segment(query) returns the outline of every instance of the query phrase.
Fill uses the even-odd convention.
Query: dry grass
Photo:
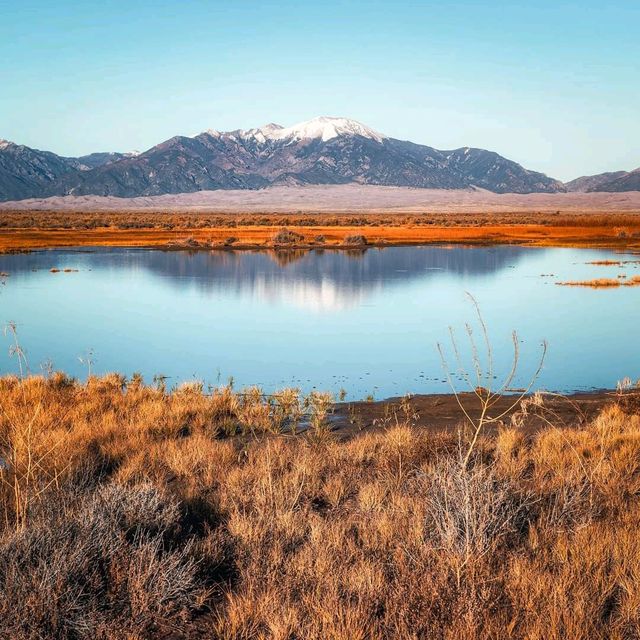
[[[628,213],[552,213],[540,211],[476,213],[443,212],[407,213],[399,212],[381,213],[228,213],[134,211],[93,212],[69,211],[7,211],[0,214],[0,252],[57,246],[148,246],[196,249],[239,247],[290,246],[308,246],[320,243],[337,247],[355,244],[344,239],[358,237],[369,244],[408,244],[460,242],[465,243],[525,243],[537,245],[592,246],[620,248],[640,248],[640,215]],[[291,232],[280,242],[277,234],[284,228]]]
[[[326,426],[331,399],[319,393],[304,402],[291,390],[267,399],[256,389],[242,395],[227,387],[207,396],[196,383],[171,392],[113,375],[79,384],[58,373],[50,378],[0,378],[0,511],[0,638],[130,638],[319,639],[518,638],[527,639],[634,638],[640,631],[640,417],[622,400],[579,429],[550,425],[526,437],[522,428],[531,407],[494,435],[482,435],[467,466],[462,462],[466,436],[403,425],[339,441]],[[312,429],[295,436],[292,432],[309,423]],[[537,413],[544,411],[543,401],[535,401]]]
[[[557,227],[611,227],[614,232],[634,233],[640,229],[640,216],[636,213],[615,212],[605,213],[553,213],[532,210],[527,211],[477,213],[444,212],[404,213],[398,210],[387,213],[225,213],[150,211],[57,211],[53,210],[19,211],[3,210],[0,219],[0,228],[11,229],[62,229],[73,230],[110,229],[161,229],[169,231],[184,231],[211,228],[230,228],[256,226],[281,228],[318,226],[335,227],[435,226],[464,227],[518,225],[537,225]]]
[[[605,288],[630,287],[640,286],[640,276],[635,276],[628,278],[623,275],[616,279],[608,278],[601,278],[584,281],[573,281],[557,282],[556,284],[563,286],[582,287],[586,287],[598,289]]]

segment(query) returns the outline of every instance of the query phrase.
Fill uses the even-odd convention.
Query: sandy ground
[[[348,212],[354,211],[385,212],[505,212],[512,211],[567,212],[574,211],[587,212],[628,211],[640,212],[640,192],[611,193],[497,194],[482,190],[435,190],[348,184],[299,187],[273,187],[255,191],[235,190],[202,191],[197,193],[130,198],[87,196],[67,196],[0,203],[0,210],[81,210],[85,211],[144,210],[231,212]]]

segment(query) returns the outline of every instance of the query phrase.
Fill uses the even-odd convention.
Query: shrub
[[[286,228],[281,228],[277,233],[273,235],[271,239],[274,244],[279,245],[284,245],[299,244],[304,241],[304,236],[297,232],[292,231]]]
[[[423,481],[427,503],[427,529],[431,544],[437,549],[445,551],[459,559],[463,566],[494,551],[510,535],[516,532],[522,524],[529,498],[525,495],[517,493],[509,481],[498,477],[492,467],[481,464],[466,465],[464,459],[453,456],[441,459]]]
[[[191,555],[191,542],[183,543],[180,549],[172,550],[165,540],[178,525],[179,512],[177,503],[162,496],[151,485],[129,486],[110,484],[81,500],[79,504],[58,503],[59,511],[45,510],[27,529],[7,535],[0,541],[0,572],[3,596],[0,600],[0,637],[17,640],[36,638],[112,638],[144,634],[160,625],[175,626],[200,605],[207,592],[197,579],[197,562]]]
[[[358,234],[353,235],[348,235],[344,237],[342,244],[350,246],[364,246],[368,244],[368,240],[365,236]]]

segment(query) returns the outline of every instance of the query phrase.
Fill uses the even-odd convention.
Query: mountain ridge
[[[254,189],[282,185],[326,185],[353,184],[442,189],[482,188],[497,193],[558,193],[568,190],[563,183],[540,172],[533,171],[492,151],[469,147],[450,150],[440,150],[424,145],[389,137],[357,121],[346,118],[322,116],[288,127],[273,123],[252,129],[224,132],[211,129],[192,136],[174,136],[139,154],[95,153],[75,158],[68,158],[8,142],[0,143],[0,201],[68,195],[131,197],[163,195],[222,189]]]
[[[622,171],[608,172],[580,177],[566,183],[565,186],[569,192],[610,192],[615,193],[629,191],[640,191],[640,168],[630,171]]]

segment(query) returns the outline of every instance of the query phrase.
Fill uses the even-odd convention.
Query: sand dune
[[[402,212],[456,212],[559,211],[563,212],[580,211],[640,211],[640,192],[613,193],[499,194],[482,190],[435,190],[350,184],[344,185],[294,187],[272,187],[260,190],[223,190],[144,197],[125,198],[90,196],[67,196],[0,203],[0,210],[133,210],[137,209],[179,211],[197,210],[215,212],[361,212],[368,211],[375,212],[395,210]]]

